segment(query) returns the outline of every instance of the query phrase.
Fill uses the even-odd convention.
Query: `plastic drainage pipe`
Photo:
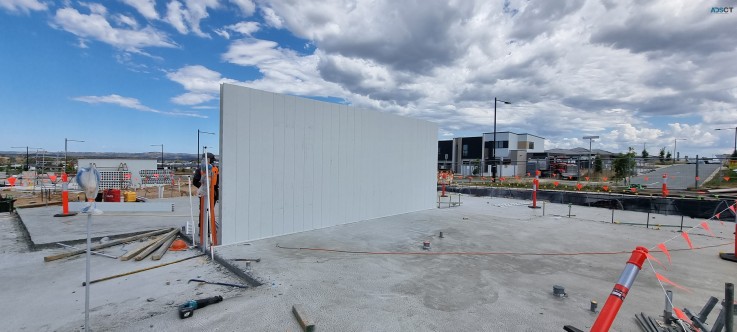
[[[644,247],[636,247],[626,265],[600,313],[590,331],[593,332],[604,332],[609,331],[612,324],[616,317],[621,306],[637,276],[642,267],[647,255],[648,249]]]

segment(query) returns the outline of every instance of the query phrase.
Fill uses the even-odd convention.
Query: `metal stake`
[[[89,315],[90,281],[90,266],[91,246],[91,242],[90,233],[91,223],[92,211],[88,211],[86,229],[87,233],[86,244],[86,265],[85,304],[85,331],[90,331],[89,326]]]
[[[733,327],[734,315],[734,283],[725,283],[725,303],[724,307],[725,315],[724,314],[725,319],[724,323],[725,331],[732,332],[734,331]]]

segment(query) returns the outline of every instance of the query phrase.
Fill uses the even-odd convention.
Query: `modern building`
[[[497,176],[511,176],[524,174],[524,167],[515,167],[527,158],[530,153],[544,153],[544,138],[539,136],[526,133],[521,134],[510,132],[496,132],[496,143],[494,139],[494,133],[484,133],[480,136],[472,137],[461,137],[438,142],[438,169],[445,169],[465,175],[492,175],[494,165],[498,165]]]

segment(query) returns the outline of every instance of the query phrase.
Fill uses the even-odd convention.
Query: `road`
[[[663,181],[663,174],[667,174],[668,178],[667,183],[669,189],[676,190],[684,190],[688,187],[693,187],[695,183],[697,174],[696,171],[696,164],[678,164],[660,168],[654,171],[631,178],[631,184],[641,184],[649,188],[661,188]],[[720,168],[720,164],[698,164],[698,186],[703,185],[704,181]]]

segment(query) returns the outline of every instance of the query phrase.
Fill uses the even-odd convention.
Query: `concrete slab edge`
[[[213,255],[215,261],[237,276],[245,282],[252,287],[257,287],[263,285],[262,283],[252,276],[239,268],[224,258],[223,258],[216,253]],[[180,230],[179,235],[191,246],[193,242],[191,237]]]
[[[262,283],[227,260],[223,258],[217,254],[214,254],[215,261],[219,263],[227,269],[239,277],[251,286],[253,287],[257,287],[262,285]]]

